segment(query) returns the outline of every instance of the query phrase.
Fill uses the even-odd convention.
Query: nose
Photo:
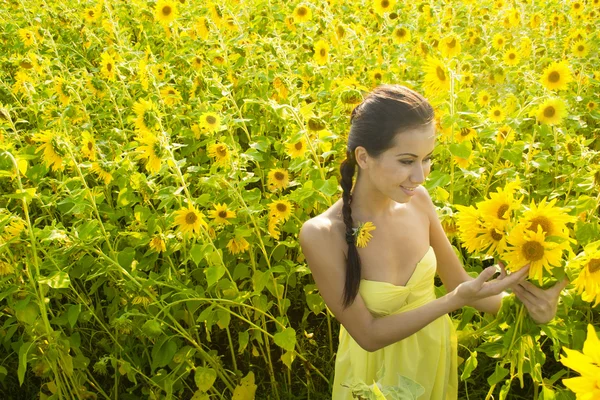
[[[410,177],[411,182],[417,184],[421,184],[425,181],[425,177],[426,171],[424,171],[424,167],[419,163],[414,163],[416,164],[414,168],[412,169]]]

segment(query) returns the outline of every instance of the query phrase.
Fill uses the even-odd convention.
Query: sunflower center
[[[88,13],[89,16],[93,18],[95,14],[93,10],[89,10]]]
[[[552,224],[550,220],[546,217],[544,216],[539,216],[537,217],[536,217],[531,220],[531,224],[528,229],[534,232],[538,232],[537,231],[538,226],[541,226],[544,233],[548,234],[552,232]]]
[[[279,181],[282,181],[284,178],[285,177],[283,173],[279,171],[278,171],[274,174],[274,178]]]
[[[508,134],[508,131],[504,129],[500,129],[502,130],[499,130],[500,135],[504,138],[506,138]]]
[[[185,219],[186,224],[194,224],[198,219],[198,218],[195,212],[191,211],[186,214]]]
[[[382,0],[381,3],[381,7],[383,8],[387,8],[391,5],[390,4],[388,0]]]
[[[308,10],[304,7],[299,7],[297,11],[297,15],[301,17],[304,17],[307,13]]]
[[[168,91],[168,94],[172,96],[175,95],[174,89],[173,91],[172,89]]]
[[[172,9],[171,6],[167,5],[162,8],[162,13],[164,16],[168,16],[172,13]]]
[[[573,7],[574,9],[578,9],[582,6],[578,3],[574,3]]]
[[[87,146],[89,150],[92,150],[93,146],[92,142],[91,141],[87,143]]]
[[[219,217],[224,218],[228,217],[227,216],[227,212],[225,211],[221,211],[218,213]]]
[[[107,63],[106,67],[108,72],[111,72],[112,70],[112,65],[111,63]]]
[[[509,55],[509,59],[514,60],[516,58],[516,54],[514,53],[510,53]]]
[[[581,51],[580,52],[584,50],[585,47],[583,45],[579,45],[577,49],[579,50],[577,51]]]
[[[555,109],[553,106],[549,106],[545,108],[543,114],[545,117],[549,118],[553,117],[556,113]]]
[[[323,48],[321,48],[319,53],[321,57],[325,57],[327,53],[325,49]]]
[[[227,151],[225,147],[224,146],[220,146],[217,148],[217,152],[219,156],[223,157],[227,155]]]
[[[543,258],[544,254],[544,248],[539,242],[535,241],[530,241],[525,243],[522,248],[522,252],[525,258],[529,261],[537,261]]]
[[[455,48],[456,46],[456,39],[454,38],[450,40],[447,45],[449,49],[450,48]]]
[[[206,117],[206,122],[211,125],[214,125],[216,122],[216,118],[214,116],[210,115]]]
[[[600,259],[594,258],[596,259],[591,259],[588,264],[588,269],[590,273],[594,273],[600,270]]]
[[[400,38],[404,38],[402,37],[406,36],[406,30],[403,28],[401,28],[396,31],[396,36]]]
[[[336,29],[337,36],[340,38],[343,38],[345,35],[345,30],[343,26],[339,25],[338,25]]]
[[[482,99],[482,101],[487,102],[489,98],[487,97],[489,96],[483,96]]]
[[[491,236],[493,240],[498,241],[502,240],[503,236],[502,234],[497,232],[496,229],[492,228],[490,231],[490,236]]]
[[[499,110],[495,110],[494,112],[494,116],[499,117],[501,115],[501,111]]]
[[[439,80],[441,81],[445,81],[446,79],[446,75],[444,71],[440,66],[436,67],[436,74]]]
[[[460,135],[464,137],[468,136],[470,132],[469,128],[461,128]]]
[[[560,79],[560,73],[556,71],[552,71],[549,75],[548,77],[548,81],[554,83],[558,82]]]
[[[277,211],[282,212],[282,213],[288,210],[286,205],[282,203],[278,203],[276,206]]]
[[[504,215],[509,208],[509,205],[507,204],[502,204],[499,208],[497,212],[497,217],[500,219],[506,219],[504,216]]]
[[[303,147],[302,142],[297,142],[299,143],[296,143],[294,147],[295,147],[296,150],[301,150]]]
[[[376,73],[375,72],[374,77],[376,80],[381,80],[382,76],[381,73]]]

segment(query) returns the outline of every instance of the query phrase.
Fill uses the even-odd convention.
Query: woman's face
[[[361,175],[366,174],[374,187],[393,200],[400,203],[407,203],[415,193],[413,189],[423,184],[431,169],[431,159],[435,144],[435,123],[402,131],[395,136],[392,147],[376,158],[369,157],[363,147],[356,155],[359,164],[368,166],[361,171]]]

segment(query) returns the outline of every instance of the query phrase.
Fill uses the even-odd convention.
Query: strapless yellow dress
[[[334,382],[332,400],[353,400],[351,389],[347,387],[360,382],[370,385],[377,381],[380,387],[399,385],[399,374],[420,384],[425,391],[417,400],[456,400],[458,387],[457,366],[457,346],[456,331],[449,315],[443,315],[409,337],[374,352],[369,352],[362,349],[341,325],[339,336],[339,345],[336,356]],[[361,279],[359,292],[370,312],[376,317],[400,313],[420,307],[435,299],[434,284],[437,262],[433,249],[431,245],[424,257],[420,260],[406,285],[400,286],[385,282]],[[378,376],[378,371],[383,371],[383,376]]]

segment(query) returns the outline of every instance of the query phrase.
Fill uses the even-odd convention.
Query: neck
[[[352,200],[351,204],[353,221],[355,222],[359,221],[363,222],[379,220],[388,218],[392,216],[393,210],[397,203],[371,185],[365,180],[358,177],[352,192]]]

